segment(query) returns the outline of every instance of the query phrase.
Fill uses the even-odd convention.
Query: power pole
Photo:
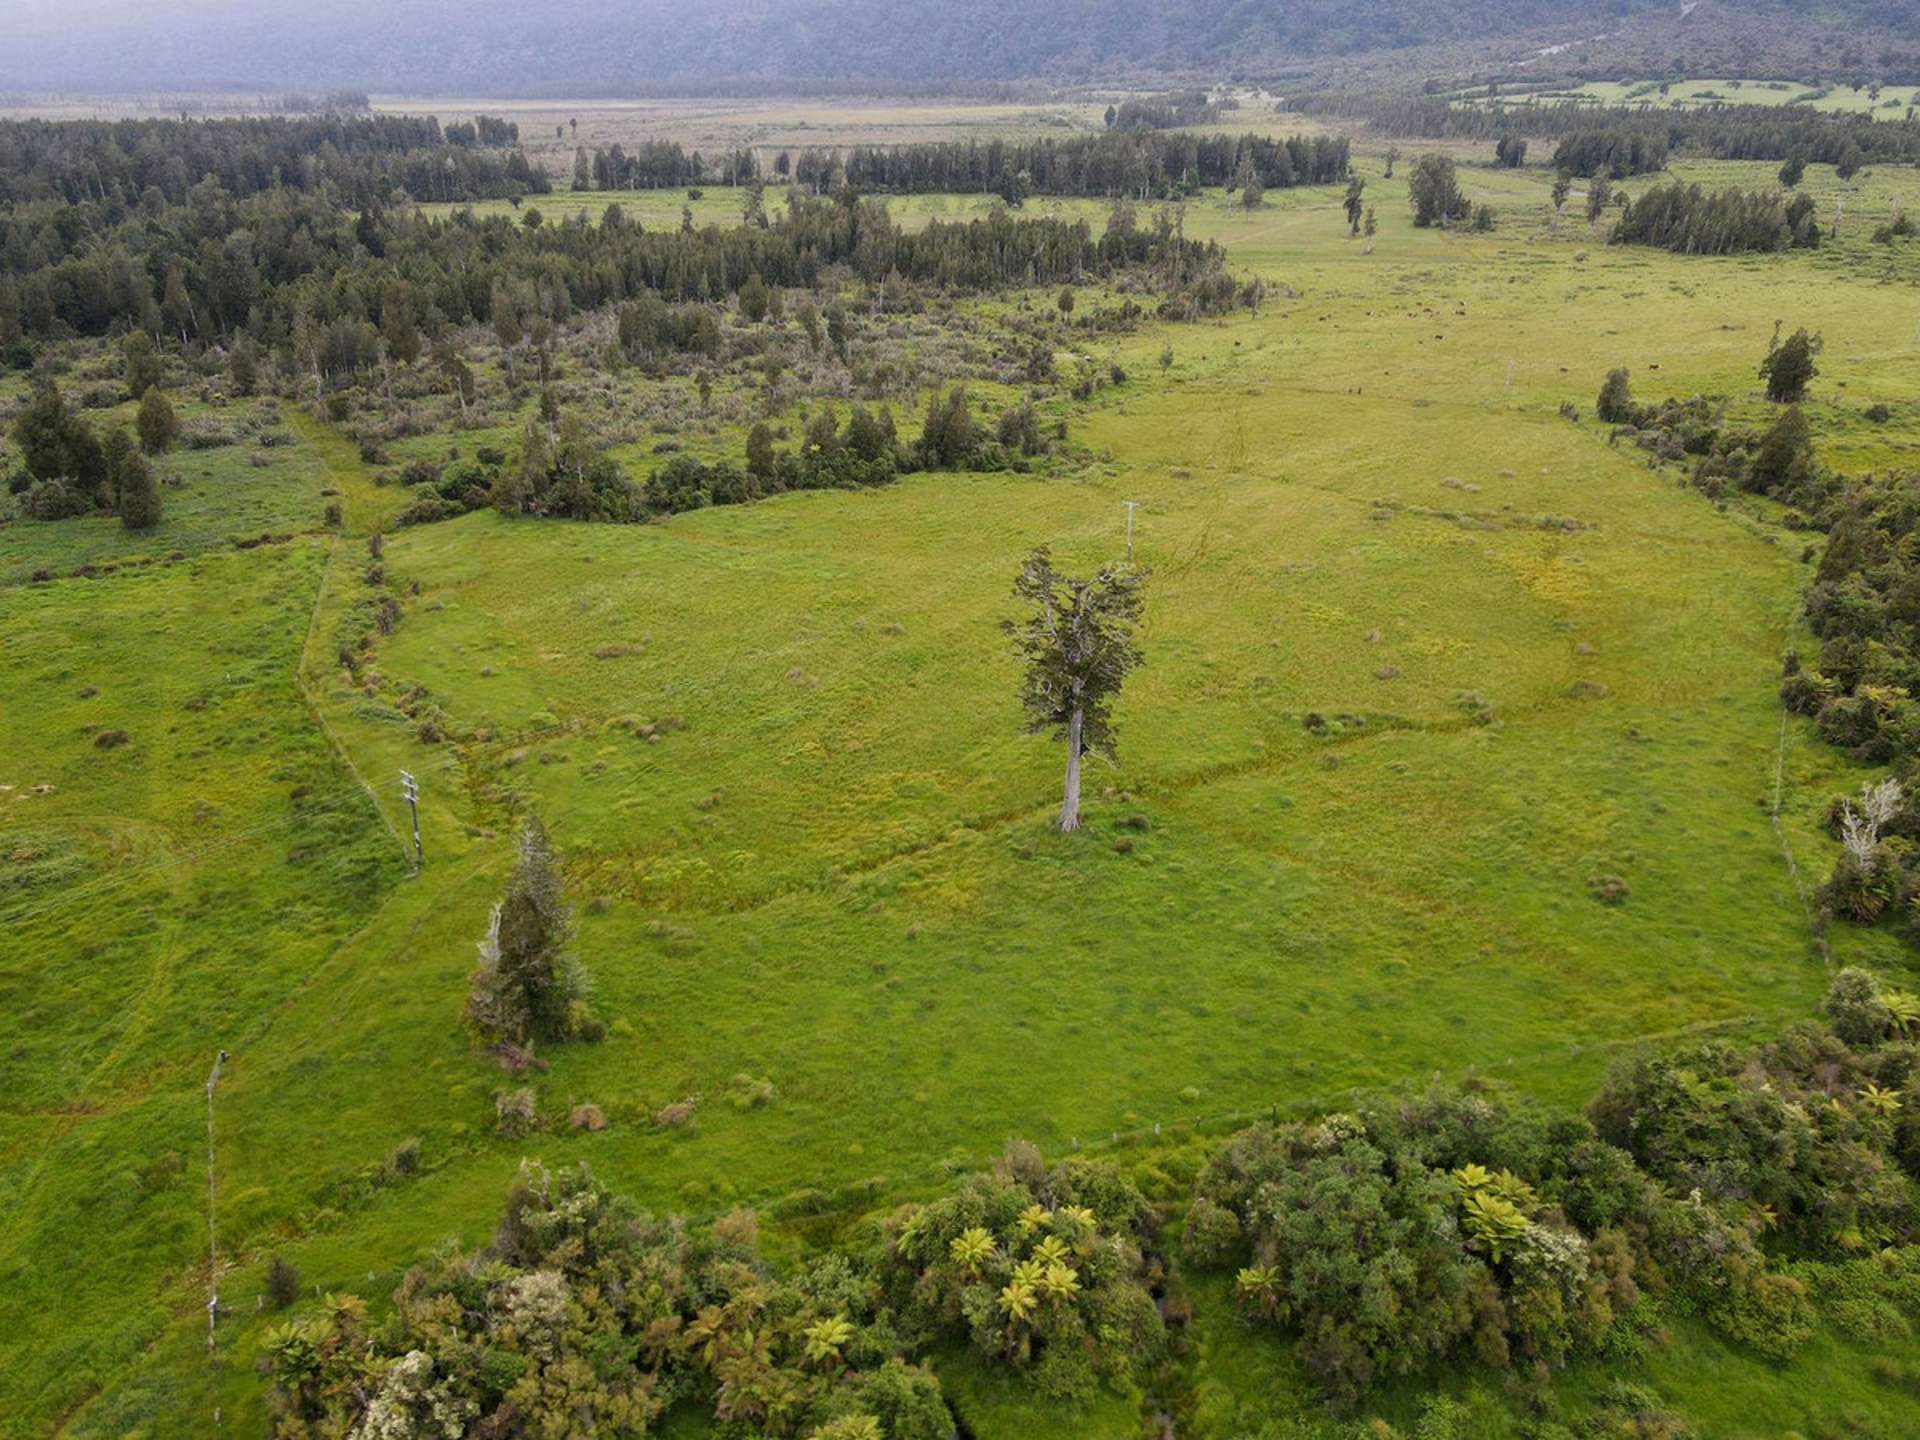
[[[403,792],[403,797],[409,805],[416,856],[416,869],[424,863],[422,843],[418,817],[419,790],[414,777],[408,771],[400,770]]]
[[[209,1199],[208,1214],[209,1246],[208,1352],[211,1357],[215,1349],[215,1329],[219,1308],[219,1277],[217,1255],[214,1107],[215,1091],[227,1053],[223,1048],[218,1053],[205,1087],[207,1106],[207,1168]]]
[[[1128,500],[1124,502],[1127,510],[1126,541],[1126,563],[1131,564],[1133,557],[1133,546],[1134,514],[1136,502]]]

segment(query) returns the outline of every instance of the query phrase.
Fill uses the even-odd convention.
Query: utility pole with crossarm
[[[404,799],[409,805],[416,856],[416,867],[423,865],[424,859],[418,815],[419,787],[410,772],[400,771]]]

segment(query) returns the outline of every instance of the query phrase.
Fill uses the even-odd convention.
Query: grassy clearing
[[[235,443],[199,450],[180,448],[155,462],[162,485],[163,519],[152,531],[130,532],[113,516],[88,517],[54,525],[26,523],[0,525],[0,586],[18,584],[40,573],[66,575],[83,566],[102,569],[187,557],[236,544],[311,532],[320,529],[330,495],[326,468],[310,449],[277,442],[292,436],[281,427],[291,417],[282,410],[280,422],[257,421],[277,443],[264,446],[240,427],[264,413],[251,403],[217,408],[173,397],[182,423],[233,427]],[[89,416],[98,431],[132,427],[134,406],[128,404]]]
[[[1855,87],[1847,84],[1813,85],[1790,80],[1743,79],[1639,80],[1592,82],[1577,87],[1503,91],[1498,99],[1508,104],[1578,100],[1605,106],[1642,105],[1654,108],[1692,108],[1730,104],[1805,108],[1827,113],[1866,114],[1882,120],[1902,120],[1920,100],[1920,86]],[[1478,104],[1495,103],[1484,94],[1457,97]]]
[[[768,163],[782,150],[860,145],[891,145],[978,138],[1026,139],[1102,130],[1106,100],[1037,104],[930,101],[815,102],[790,98],[657,100],[615,102],[528,100],[512,101],[376,96],[373,106],[383,112],[437,115],[444,124],[470,120],[475,113],[497,114],[519,124],[522,144],[535,166],[562,180],[571,175],[575,147],[603,148],[645,140],[665,140],[710,155],[751,147]]]
[[[1480,1070],[1577,1104],[1620,1050],[1646,1036],[1769,1029],[1810,1009],[1826,980],[1768,811],[1782,766],[1785,840],[1816,877],[1832,852],[1815,819],[1847,768],[1780,717],[1773,687],[1806,571],[1803,543],[1762,513],[1715,509],[1558,409],[1628,362],[1642,397],[1717,390],[1758,416],[1753,370],[1776,318],[1827,331],[1815,413],[1829,452],[1854,465],[1892,464],[1920,439],[1910,307],[1916,253],[1853,238],[1818,254],[1715,262],[1609,249],[1571,217],[1552,227],[1544,174],[1471,170],[1463,181],[1504,215],[1492,237],[1415,232],[1376,163],[1368,190],[1384,225],[1373,255],[1345,236],[1335,190],[1290,191],[1250,216],[1209,197],[1186,212],[1278,297],[1257,317],[1140,332],[1113,347],[1134,379],[1068,414],[1099,460],[1075,478],[921,476],[873,494],[802,494],[631,529],[468,517],[388,537],[387,572],[421,588],[375,664],[491,737],[429,748],[391,707],[344,682],[326,640],[359,585],[360,540],[399,503],[325,426],[294,421],[301,464],[342,496],[350,535],[5,592],[0,663],[27,699],[18,771],[54,795],[3,803],[50,833],[32,921],[0,970],[33,1038],[6,1063],[24,1108],[7,1121],[5,1265],[9,1427],[179,1436],[258,1420],[259,1261],[282,1248],[312,1286],[378,1293],[436,1242],[482,1239],[519,1155],[588,1160],[620,1190],[697,1215],[759,1203],[796,1248],[1023,1135],[1051,1149],[1122,1144],[1169,1171],[1193,1157],[1152,1146],[1255,1111],[1335,1102],[1354,1085]],[[546,1116],[593,1100],[612,1127],[508,1143],[491,1135],[497,1071],[471,1053],[456,1020],[466,972],[504,868],[510,794],[543,814],[565,852],[608,1042],[559,1052],[537,1086]],[[1076,566],[1117,554],[1127,499],[1139,502],[1138,556],[1153,567],[1143,669],[1122,703],[1122,768],[1093,779],[1088,834],[1053,836],[1059,748],[1018,735],[1013,663],[995,629],[1019,555],[1045,541]],[[1712,1433],[1805,1380],[1871,1407],[1861,1357],[1834,1345],[1772,1377],[1686,1333],[1652,1365],[1662,1389]],[[1208,1435],[1294,1404],[1292,1362],[1208,1305]],[[219,1105],[222,1245],[236,1258],[217,1360],[205,1360],[197,1151],[206,1059],[215,1044],[236,1052]],[[979,1435],[1129,1433],[1135,1409],[1056,1415],[959,1366],[950,1383]],[[356,775],[400,823],[390,779],[402,765],[423,779],[428,868],[410,882]],[[89,891],[84,877],[181,857],[196,830],[272,837],[212,851],[140,885]],[[290,790],[305,783],[339,825],[306,868],[288,865]],[[43,1261],[74,1242],[125,1260],[74,1280]],[[380,1161],[417,1135],[427,1173],[387,1185]],[[1857,180],[1861,209],[1889,208],[1910,174]],[[681,195],[625,198],[648,223],[677,223]],[[740,1074],[774,1082],[771,1105],[735,1105]],[[98,753],[86,724],[125,726],[134,746]],[[691,1097],[694,1125],[657,1130],[653,1110]],[[899,213],[968,213],[973,200],[934,196]],[[235,686],[251,710],[183,708]],[[1597,904],[1589,880],[1625,879],[1625,904]],[[40,1343],[56,1293],[65,1307],[58,1346]],[[1848,954],[1885,948],[1872,933],[1835,937]],[[1900,407],[1882,427],[1859,415],[1875,399]]]

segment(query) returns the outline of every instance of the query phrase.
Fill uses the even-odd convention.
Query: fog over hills
[[[0,91],[138,92],[275,87],[356,87],[378,92],[510,95],[590,95],[731,89],[934,87],[1010,80],[1081,81],[1163,75],[1261,77],[1338,59],[1430,48],[1454,68],[1518,64],[1548,46],[1569,45],[1541,62],[1559,65],[1752,63],[1750,74],[1797,62],[1832,72],[1889,75],[1920,65],[1920,8],[1908,0],[1620,0],[1084,0],[1045,8],[1016,0],[590,0],[553,7],[519,0],[318,0],[293,6],[272,0],[10,0],[0,53]]]

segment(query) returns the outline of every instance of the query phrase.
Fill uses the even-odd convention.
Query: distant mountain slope
[[[1551,44],[1607,37],[1607,46],[1640,59],[1708,39],[1714,55],[1740,44],[1787,65],[1851,65],[1864,73],[1920,64],[1920,6],[1912,0],[1448,0],[1061,0],[1044,8],[1028,0],[460,0],[203,0],[191,6],[136,0],[7,0],[0,56],[0,91],[159,91],[225,87],[338,86],[416,93],[580,95],[836,85],[922,87],[1000,80],[1083,81],[1153,75],[1263,74],[1336,59],[1428,48],[1458,59],[1509,60]]]

